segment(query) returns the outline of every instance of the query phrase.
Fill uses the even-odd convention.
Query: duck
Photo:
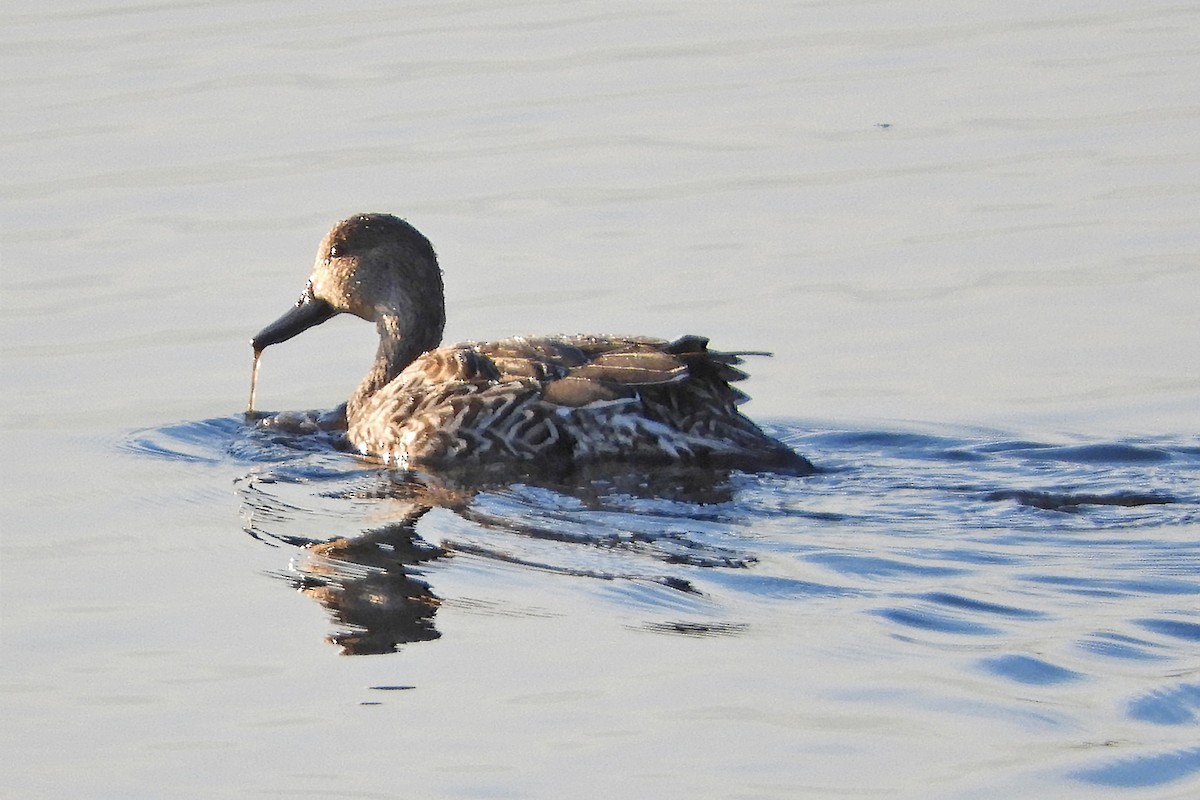
[[[256,364],[264,349],[284,342],[340,314],[351,314],[376,325],[380,341],[372,366],[345,404],[346,438],[360,456],[407,469],[428,469],[475,464],[515,464],[563,470],[582,464],[640,465],[645,468],[665,465],[806,475],[815,471],[811,462],[760,428],[737,409],[748,397],[730,384],[749,377],[739,368],[744,356],[770,353],[713,351],[704,337],[689,334],[672,340],[639,336],[583,335],[518,336],[492,341],[441,344],[446,320],[442,270],[431,242],[406,220],[387,213],[361,213],[337,222],[320,242],[312,272],[296,304],[251,339]]]

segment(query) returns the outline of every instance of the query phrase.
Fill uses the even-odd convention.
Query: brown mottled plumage
[[[460,463],[530,461],[562,467],[585,462],[681,463],[805,474],[812,471],[811,463],[765,433],[735,409],[747,397],[729,384],[747,377],[737,366],[743,354],[708,351],[706,339],[689,335],[673,341],[637,337],[593,336],[516,337],[497,341],[439,347],[445,320],[442,278],[435,254],[428,240],[405,221],[385,214],[361,214],[339,222],[321,242],[312,276],[295,307],[259,333],[252,342],[256,354],[344,311],[376,323],[381,342],[371,370],[347,403],[348,438],[363,454],[404,466],[442,466]]]

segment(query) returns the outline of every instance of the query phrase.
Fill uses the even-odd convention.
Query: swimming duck
[[[729,384],[748,376],[736,367],[744,354],[710,351],[703,337],[687,336],[671,341],[654,338],[586,335],[523,337],[440,346],[445,322],[443,278],[431,243],[408,222],[389,214],[359,214],[337,223],[320,243],[313,272],[295,306],[252,338],[255,355],[343,312],[375,323],[381,341],[372,368],[346,403],[347,437],[361,454],[406,468],[449,466],[465,463],[525,462],[558,468],[602,462],[699,465],[720,468],[807,474],[814,470],[810,462],[764,432],[735,408],[746,396]]]

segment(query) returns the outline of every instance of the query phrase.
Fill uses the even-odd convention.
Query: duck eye
[[[339,247],[336,245],[332,245],[329,250],[329,258],[334,258],[338,257],[339,253]]]

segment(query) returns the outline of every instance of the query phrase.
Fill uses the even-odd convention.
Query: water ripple
[[[1195,747],[1164,752],[1152,752],[1127,757],[1105,764],[1076,771],[1072,776],[1088,783],[1117,788],[1132,788],[1158,786],[1176,781],[1200,773],[1200,747]]]
[[[328,640],[347,654],[385,653],[439,638],[438,614],[441,607],[474,608],[471,596],[444,596],[442,585],[461,586],[461,571],[569,579],[619,617],[623,626],[651,635],[739,641],[762,629],[803,631],[833,617],[856,633],[845,646],[862,647],[861,660],[958,671],[957,685],[988,688],[947,698],[939,712],[974,719],[984,706],[1025,725],[1037,718],[1057,729],[1075,729],[1062,712],[1033,713],[1028,693],[1036,692],[1045,708],[1079,708],[1100,686],[1121,685],[1126,693],[1110,702],[1105,729],[1129,726],[1121,735],[1096,738],[1113,744],[1061,771],[1082,786],[1154,787],[1200,774],[1200,752],[1185,740],[1200,719],[1200,684],[1183,676],[1194,673],[1200,622],[1200,448],[1190,441],[1160,440],[1045,442],[1001,432],[924,432],[838,429],[797,424],[772,429],[824,469],[807,478],[679,471],[530,475],[517,480],[480,480],[477,475],[398,472],[359,460],[346,452],[338,430],[307,424],[321,415],[296,415],[294,423],[252,424],[238,416],[133,432],[120,445],[126,453],[228,472],[242,503],[243,528],[251,536],[288,554],[275,577],[324,607],[331,622]],[[930,703],[931,689],[924,684],[877,696],[903,713]],[[529,614],[527,601],[491,601],[486,613]],[[1157,732],[1137,753],[1118,743]],[[459,570],[459,583],[444,580],[448,570]]]
[[[1136,623],[1148,630],[1168,636],[1185,640],[1191,642],[1200,642],[1200,623],[1176,619],[1139,619]]]
[[[1134,637],[1108,632],[1097,632],[1079,643],[1080,648],[1089,652],[1108,657],[1141,661],[1152,660],[1162,660],[1169,657],[1166,652],[1157,652],[1162,649],[1154,643]]]
[[[1132,718],[1161,725],[1176,725],[1197,723],[1200,710],[1200,683],[1182,683],[1165,689],[1160,689],[1138,697],[1129,703],[1128,713]]]
[[[1047,686],[1081,680],[1084,676],[1080,673],[1051,663],[1042,659],[1024,655],[1012,654],[985,659],[981,662],[981,666],[989,672],[1006,679],[1029,685]]]
[[[940,633],[976,636],[994,636],[1001,633],[1001,629],[974,619],[970,615],[946,613],[938,609],[925,606],[877,609],[873,613],[901,626]]]

